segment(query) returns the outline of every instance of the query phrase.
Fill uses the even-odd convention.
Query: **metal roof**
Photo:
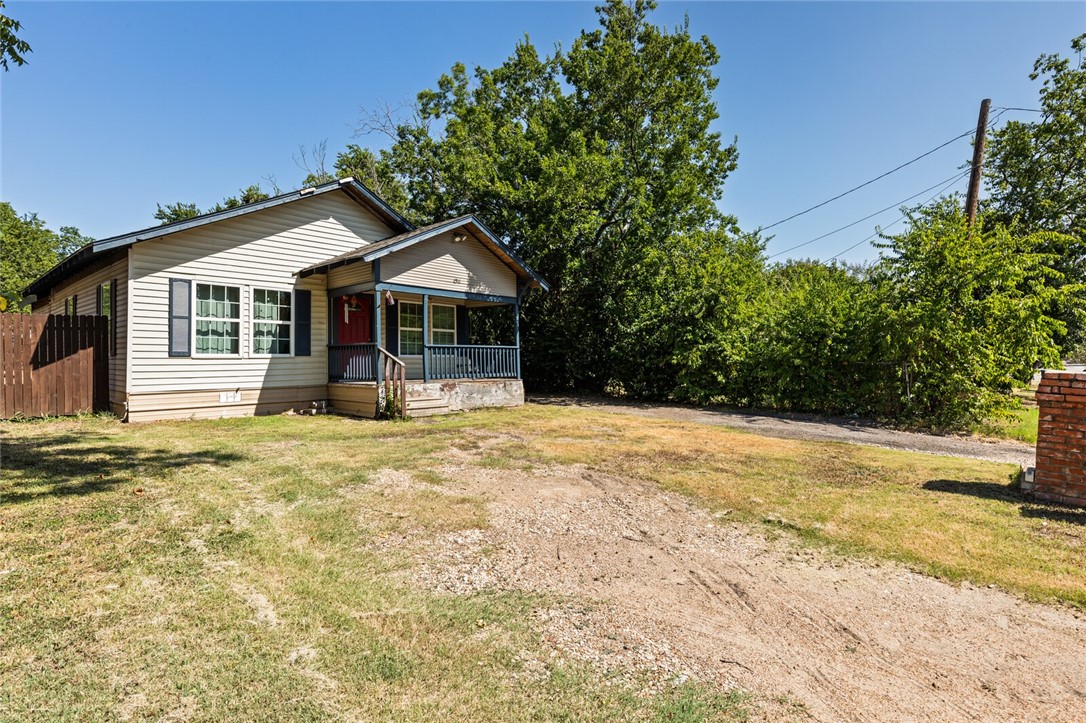
[[[260,201],[220,211],[203,214],[189,219],[147,228],[129,233],[95,241],[81,248],[64,259],[24,289],[24,296],[39,295],[50,290],[61,281],[102,258],[107,253],[139,242],[188,230],[212,223],[245,215],[277,206],[339,190],[343,191],[354,200],[374,211],[394,228],[404,231],[412,231],[415,227],[368,188],[352,178],[345,178],[316,186],[289,192]]]
[[[518,275],[529,280],[530,286],[549,291],[549,284],[532,269],[474,215],[466,215],[420,227],[361,247],[310,266],[298,272],[298,277],[306,277],[319,273],[325,273],[330,269],[356,262],[373,262],[382,257],[447,232],[460,228],[465,228]]]

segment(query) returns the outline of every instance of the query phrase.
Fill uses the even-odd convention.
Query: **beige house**
[[[416,228],[367,188],[350,178],[251,204],[97,241],[74,253],[26,288],[35,313],[103,314],[111,317],[110,402],[115,413],[130,421],[238,416],[307,408],[326,400],[339,411],[366,416],[376,415],[379,387],[388,369],[406,369],[408,412],[416,414],[521,403],[519,304],[527,290],[548,285],[473,215]],[[471,345],[471,309],[504,306],[512,318],[512,336],[500,345]]]

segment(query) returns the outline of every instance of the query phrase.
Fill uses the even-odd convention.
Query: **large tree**
[[[1032,80],[1043,79],[1040,90],[1040,117],[1031,121],[1012,121],[992,134],[985,174],[989,196],[986,206],[991,220],[1015,225],[1017,233],[1025,235],[1041,232],[1059,232],[1050,238],[1046,251],[1056,256],[1065,284],[1086,284],[1086,65],[1081,58],[1086,45],[1086,35],[1079,35],[1071,44],[1078,57],[1073,60],[1049,53],[1039,57],[1030,76]],[[1068,326],[1062,341],[1066,351],[1086,341],[1086,313],[1079,296],[1072,296],[1055,312]]]
[[[653,2],[613,0],[599,9],[599,29],[582,32],[568,51],[542,58],[527,38],[518,43],[512,56],[496,69],[476,68],[471,74],[459,63],[432,88],[419,94],[414,116],[387,129],[396,138],[387,157],[408,191],[410,215],[423,221],[474,211],[554,284],[551,294],[531,297],[525,309],[525,363],[527,376],[538,385],[604,390],[621,366],[622,334],[635,327],[630,316],[648,278],[641,268],[647,257],[674,237],[731,227],[716,207],[726,175],[735,168],[737,152],[711,128],[718,115],[712,94],[718,82],[712,71],[720,57],[707,37],[694,38],[686,25],[668,31],[650,22]],[[720,240],[720,235],[708,234],[702,241]]]
[[[69,254],[92,240],[82,235],[74,227],[63,227],[57,232],[50,230],[36,214],[18,214],[9,202],[0,202],[0,292],[7,310],[27,311],[28,307],[20,305],[22,293],[26,286]]]

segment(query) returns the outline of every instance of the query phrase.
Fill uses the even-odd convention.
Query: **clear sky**
[[[205,207],[271,174],[284,190],[296,187],[304,176],[293,160],[299,147],[327,139],[330,158],[350,140],[362,106],[410,99],[456,62],[494,67],[510,54],[516,41],[526,33],[541,51],[570,44],[581,29],[597,27],[592,3],[400,3],[34,2],[11,0],[4,11],[23,23],[22,36],[34,47],[28,64],[0,76],[0,196],[21,212],[35,211],[53,228],[69,224],[98,238],[152,225],[156,202],[190,201]],[[990,96],[995,106],[1037,107],[1037,84],[1027,79],[1035,58],[1046,51],[1069,55],[1071,38],[1086,30],[1086,3],[749,3],[661,2],[655,21],[675,26],[688,14],[693,33],[708,35],[720,51],[717,128],[727,139],[738,135],[739,167],[726,183],[721,206],[746,228],[763,227],[859,184],[975,126],[979,101]],[[952,176],[971,156],[968,137],[908,168],[820,210],[773,228],[772,254],[869,215]],[[828,259],[900,217],[897,211],[890,211],[787,255]],[[876,254],[863,243],[841,258],[857,262]],[[1031,118],[1017,110],[1000,118]]]

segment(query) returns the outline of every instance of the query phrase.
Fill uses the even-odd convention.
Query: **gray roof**
[[[310,266],[300,271],[298,275],[303,278],[318,273],[325,273],[330,269],[356,262],[372,262],[384,256],[456,229],[464,228],[522,278],[527,279],[532,287],[549,290],[549,284],[544,280],[477,218],[473,215],[467,215],[426,225],[361,247]]]
[[[115,254],[110,253],[138,242],[161,237],[220,221],[245,215],[276,206],[301,200],[334,191],[341,190],[354,200],[372,210],[393,228],[408,232],[415,227],[368,188],[352,178],[345,178],[313,187],[293,191],[260,201],[167,224],[150,227],[129,233],[98,240],[86,245],[67,257],[28,286],[24,292],[25,296],[38,295],[48,291],[62,281],[90,265]]]

